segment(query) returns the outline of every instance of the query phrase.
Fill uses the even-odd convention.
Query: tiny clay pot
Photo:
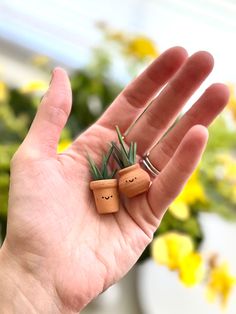
[[[149,189],[151,182],[150,177],[146,171],[142,169],[138,163],[137,163],[133,165],[122,169],[118,171],[119,179],[119,190],[125,195],[130,198],[131,198],[145,192]]]
[[[101,180],[91,181],[90,184],[90,188],[93,192],[94,197],[97,210],[98,213],[101,214],[116,213],[119,209],[119,200],[118,187],[118,183],[117,179],[104,179],[106,180]]]

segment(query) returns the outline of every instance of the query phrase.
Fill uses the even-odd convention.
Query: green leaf
[[[103,155],[102,160],[101,175],[102,173],[103,178],[107,177],[108,173],[107,168],[107,156]]]
[[[116,130],[119,142],[121,146],[122,151],[127,158],[128,160],[128,156],[125,146],[124,141],[121,134],[118,126],[116,126]]]
[[[128,154],[128,158],[131,163],[132,163],[133,155],[133,141],[132,143],[131,141],[129,150]]]
[[[101,173],[97,166],[92,158],[88,155],[88,159],[90,166],[90,171],[92,176],[94,180],[99,180],[103,178]]]
[[[114,178],[117,172],[117,169],[114,169],[110,176],[111,179]]]
[[[101,167],[99,168],[95,163],[93,159],[87,154],[87,158],[90,166],[90,171],[93,178],[95,180],[109,179],[113,177],[115,175],[116,171],[117,170],[114,170],[110,173],[108,170],[108,164],[114,148],[111,146],[108,151],[107,154],[103,154],[102,158]]]
[[[119,147],[118,146],[115,142],[112,142],[113,150],[113,156],[114,158],[121,168],[125,168],[124,167],[123,161],[122,154]]]
[[[112,155],[114,149],[115,148],[111,145],[109,149],[107,154],[106,155],[106,163],[107,165]]]
[[[124,168],[124,165],[122,159],[118,158],[120,157],[118,156],[116,151],[113,152],[113,157],[119,166],[120,168]]]
[[[137,163],[136,162],[136,156],[137,148],[137,144],[135,141],[133,144],[133,164]]]
[[[124,155],[122,151],[121,155],[122,153],[122,161],[124,165],[124,167],[126,167],[130,166],[130,162],[128,158],[125,154]]]
[[[120,147],[114,142],[112,142],[112,145],[114,148],[113,154],[114,158],[120,167],[123,168],[131,166],[134,162],[136,153],[136,144],[132,142],[131,142],[128,153],[123,150],[122,146]]]

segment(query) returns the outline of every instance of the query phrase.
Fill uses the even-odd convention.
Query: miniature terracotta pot
[[[150,185],[151,182],[150,177],[146,171],[142,169],[138,163],[137,163],[133,165],[122,169],[118,171],[119,179],[119,190],[125,195],[130,198],[145,192],[149,189]]]
[[[117,179],[108,179],[104,180],[90,181],[90,188],[93,192],[94,197],[97,210],[99,214],[116,213],[119,209],[119,202],[118,187],[118,183]]]

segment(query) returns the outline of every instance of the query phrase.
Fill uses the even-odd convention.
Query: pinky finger
[[[161,220],[165,213],[168,207],[181,191],[189,178],[196,167],[205,149],[208,137],[208,133],[207,128],[201,125],[196,125],[190,129],[184,137],[175,153],[171,159],[165,167],[161,172],[155,179],[149,190],[148,195],[148,200],[153,212],[157,218]]]

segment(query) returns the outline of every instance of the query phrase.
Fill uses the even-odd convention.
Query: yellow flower
[[[8,96],[8,91],[7,87],[5,83],[0,81],[0,102],[5,102],[7,100]]]
[[[188,205],[187,205],[185,201],[181,200],[180,196],[179,198],[178,196],[173,203],[169,206],[169,210],[173,216],[180,220],[187,220],[189,218],[190,214],[190,209]]]
[[[216,174],[217,179],[217,186],[223,196],[229,199],[234,202],[236,202],[236,159],[230,154],[224,153],[222,153],[217,156],[218,166]],[[217,173],[221,174],[221,175],[217,177]]]
[[[124,49],[125,54],[129,55],[130,56],[134,56],[139,59],[143,59],[147,57],[156,58],[159,54],[157,49],[153,42],[148,38],[144,36],[138,36],[128,40],[127,45]]]
[[[235,87],[231,84],[228,86],[230,90],[230,97],[228,103],[228,107],[231,111],[235,120],[236,120],[236,100]]]
[[[179,269],[179,277],[182,283],[183,283],[187,286],[192,286],[202,281],[204,277],[205,273],[205,269],[204,262],[202,256],[198,253],[192,252],[184,257],[180,262]]]
[[[62,140],[60,141],[57,149],[57,153],[61,153],[67,149],[71,144],[71,140],[67,139]]]
[[[181,194],[182,194],[182,199],[186,201],[186,203],[190,205],[196,203],[197,201],[204,202],[206,201],[206,197],[203,186],[200,181],[199,176],[199,170],[195,170],[189,180]]]
[[[154,239],[151,246],[151,254],[154,260],[159,264],[166,265],[169,269],[174,270],[179,269],[181,261],[188,255],[193,252],[194,248],[193,241],[189,236],[185,235],[175,232],[170,232],[159,236]]]
[[[226,168],[225,179],[226,179],[233,184],[236,184],[236,164],[235,160],[231,160],[233,161],[227,165]]]
[[[47,65],[49,62],[49,58],[47,56],[41,55],[35,55],[34,57],[33,55],[32,62],[33,64],[39,67],[43,67]]]
[[[185,235],[175,232],[170,232],[157,237],[153,240],[151,248],[151,254],[154,260],[158,263],[167,266],[171,270],[177,270],[180,280],[184,285],[189,287],[194,285],[202,281],[204,277],[205,273],[205,267],[204,262],[202,256],[198,253],[194,251],[194,245],[192,240],[189,236]]]
[[[189,218],[190,214],[190,206],[197,202],[200,202],[205,203],[207,198],[205,194],[204,189],[199,179],[199,171],[195,170],[186,185],[182,191],[171,205],[170,204],[169,211],[170,211],[172,215],[181,220],[185,220]]]
[[[228,265],[225,263],[220,265],[219,265],[212,268],[210,272],[208,285],[207,286],[207,299],[211,302],[215,301],[217,297],[220,299],[222,307],[225,307],[229,298],[231,292],[233,288],[236,284],[236,277],[235,277],[230,274]]]
[[[111,32],[107,32],[106,37],[109,40],[117,42],[123,44],[127,39],[124,33],[119,31],[109,31]]]
[[[46,92],[48,88],[48,83],[47,83],[43,81],[31,81],[23,86],[20,90],[23,93],[27,93],[42,92]]]
[[[233,184],[235,184],[236,182],[236,159],[229,153],[222,153],[217,156],[217,160],[220,166],[223,166],[220,168],[222,173],[222,178],[223,178]]]
[[[231,200],[236,203],[236,186],[235,184],[232,188]]]

